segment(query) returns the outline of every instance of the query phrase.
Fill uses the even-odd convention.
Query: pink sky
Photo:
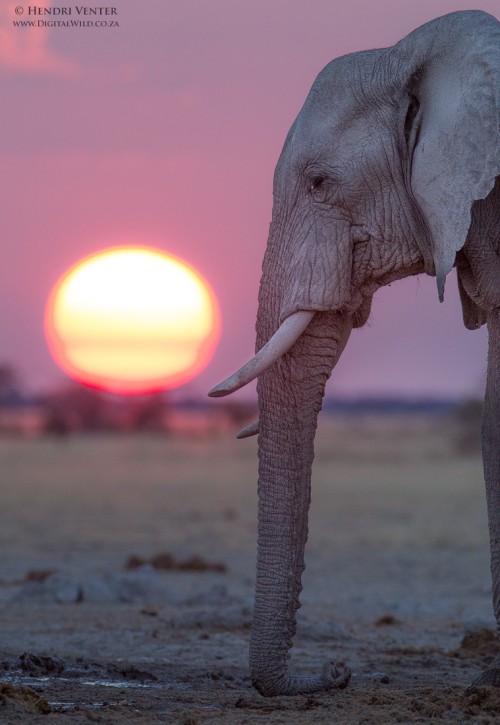
[[[203,393],[252,355],[258,283],[271,212],[273,170],[287,132],[317,73],[333,57],[362,49],[391,45],[417,26],[441,14],[472,7],[462,0],[348,0],[116,0],[118,28],[12,28],[17,4],[26,10],[31,3],[0,0],[0,77],[2,96],[0,193],[3,201],[0,231],[2,241],[0,338],[3,344],[0,360],[14,364],[33,387],[48,387],[64,378],[49,355],[42,331],[44,304],[51,288],[61,274],[78,259],[107,246],[125,243],[155,245],[187,260],[209,280],[220,300],[223,322],[222,339],[212,363],[186,390]],[[421,277],[403,281],[376,294],[371,320],[365,328],[354,332],[329,388],[331,393],[477,394],[482,390],[486,356],[486,330],[471,332],[463,328],[454,272],[449,277],[444,305],[438,303],[434,279]],[[499,0],[481,0],[472,6],[496,14]],[[52,6],[74,8],[78,4],[57,0]]]

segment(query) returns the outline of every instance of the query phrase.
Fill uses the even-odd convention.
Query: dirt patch
[[[106,671],[111,678],[116,678],[120,677],[126,680],[145,682],[157,681],[159,678],[152,673],[147,671],[141,670],[132,665],[122,666],[112,664],[107,666]]]
[[[332,430],[318,431],[306,565],[291,669],[307,676],[316,674],[326,660],[344,661],[354,672],[348,689],[311,696],[265,699],[252,689],[248,668],[248,649],[253,609],[256,539],[256,459],[252,441],[183,442],[142,437],[74,437],[61,446],[56,441],[35,441],[1,448],[0,527],[2,534],[0,679],[5,687],[0,722],[60,725],[139,725],[303,723],[390,725],[394,723],[463,723],[497,725],[500,721],[499,692],[483,686],[465,690],[498,653],[492,615],[487,530],[480,460],[433,454],[442,443],[440,429],[408,428],[401,448],[400,426],[392,430],[385,429],[371,437],[345,431],[339,443]],[[128,571],[123,568],[128,552],[139,552]]]
[[[465,634],[457,651],[464,651],[468,652],[473,651],[478,651],[492,655],[497,654],[500,648],[498,641],[498,637],[495,631],[489,628],[481,627]]]
[[[53,657],[40,655],[28,652],[23,652],[19,658],[19,666],[22,671],[31,676],[59,675],[65,670],[65,664],[61,659]]]
[[[384,626],[391,626],[400,624],[398,619],[392,615],[387,614],[378,618],[375,622],[375,626],[379,627]]]
[[[500,689],[489,687],[484,687],[480,686],[472,689],[464,699],[463,712],[467,715],[474,717],[478,717],[485,714],[493,717],[492,722],[498,722],[500,718]]]
[[[224,564],[220,563],[209,562],[199,555],[195,555],[183,560],[177,560],[174,556],[169,553],[161,553],[148,558],[143,558],[136,555],[131,555],[128,559],[125,566],[126,570],[135,570],[144,566],[151,566],[154,570],[173,571],[200,572],[214,571],[213,572],[225,573],[228,569]]]
[[[50,713],[52,709],[48,702],[37,694],[34,690],[22,687],[15,687],[9,684],[0,683],[0,719],[4,722],[29,722],[30,715],[46,715]]]

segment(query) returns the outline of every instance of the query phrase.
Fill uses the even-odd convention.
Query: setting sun
[[[121,247],[104,250],[81,261],[67,271],[57,283],[50,294],[45,313],[45,330],[50,351],[58,365],[72,377],[91,386],[122,394],[142,393],[177,387],[197,375],[208,363],[214,351],[220,332],[220,317],[217,301],[209,286],[196,271],[184,262],[161,251],[142,247]]]

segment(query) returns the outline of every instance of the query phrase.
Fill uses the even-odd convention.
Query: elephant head
[[[212,396],[227,395],[258,376],[259,426],[251,426],[245,433],[259,432],[259,519],[256,597],[250,656],[252,682],[263,695],[298,694],[347,685],[350,673],[328,662],[316,677],[289,674],[288,661],[296,624],[306,539],[315,430],[326,382],[349,337],[352,328],[363,326],[369,315],[372,296],[378,288],[400,278],[425,272],[437,277],[439,297],[443,298],[445,277],[454,265],[457,251],[464,247],[471,223],[471,207],[492,192],[498,171],[497,118],[498,71],[495,67],[499,24],[493,17],[477,10],[450,14],[422,26],[391,48],[357,53],[333,60],[318,76],[287,137],[275,172],[273,213],[259,294],[256,356],[240,370],[211,391]],[[462,292],[468,320],[479,326],[483,320],[480,296]]]

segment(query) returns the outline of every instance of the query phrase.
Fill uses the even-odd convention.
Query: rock
[[[25,672],[31,676],[59,675],[64,671],[65,667],[64,661],[56,657],[46,656],[29,652],[25,652],[19,656],[19,666],[22,671]]]

